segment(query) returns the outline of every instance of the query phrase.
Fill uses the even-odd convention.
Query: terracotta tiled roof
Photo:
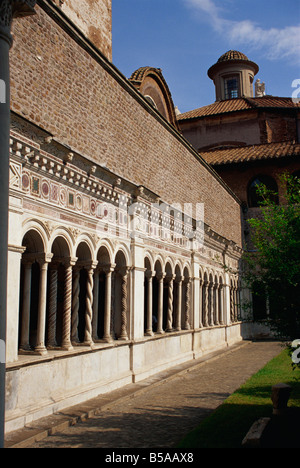
[[[273,159],[291,156],[300,156],[300,144],[293,142],[281,142],[277,143],[273,143],[247,146],[223,149],[217,149],[205,152],[200,152],[201,156],[211,165],[220,165],[245,162],[261,160],[272,158]]]
[[[147,66],[143,67],[141,67],[133,72],[130,78],[129,77],[129,81],[138,82],[142,82],[143,79],[146,74],[150,71],[155,71],[153,72],[160,74],[162,77],[161,69]]]
[[[241,98],[219,101],[207,106],[206,106],[180,114],[177,117],[178,121],[201,118],[215,115],[241,111],[245,111],[262,108],[300,108],[300,105],[293,102],[291,98],[267,96],[251,98]]]

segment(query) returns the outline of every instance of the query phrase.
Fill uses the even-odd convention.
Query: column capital
[[[157,279],[160,281],[164,279],[166,275],[165,273],[161,272],[160,272],[156,274]]]
[[[126,266],[119,268],[118,272],[119,272],[122,277],[123,277],[127,276],[130,270],[130,267],[129,266]]]
[[[111,273],[115,270],[116,264],[112,263],[110,264],[104,265],[102,268],[102,269],[106,274]]]
[[[87,262],[83,265],[86,270],[95,270],[98,264],[98,262],[96,261],[89,261]]]
[[[12,43],[12,38],[10,32],[13,19],[19,17],[23,17],[36,14],[34,8],[36,4],[36,0],[2,0],[0,7],[0,36],[5,40],[11,45]]]
[[[77,259],[76,257],[66,257],[62,260],[62,264],[67,268],[74,267],[76,265]]]
[[[36,257],[36,261],[42,266],[42,265],[50,263],[53,257],[53,254],[51,253],[46,253],[39,255]]]
[[[166,277],[167,282],[173,282],[175,280],[176,276],[176,275],[171,274],[167,274]]]
[[[177,283],[182,283],[184,280],[184,276],[177,276],[176,274],[175,281]]]
[[[150,280],[151,279],[155,276],[155,272],[151,270],[146,270],[145,273],[146,278]]]

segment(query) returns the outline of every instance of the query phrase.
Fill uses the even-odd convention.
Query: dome
[[[258,65],[250,60],[249,60],[247,56],[241,52],[234,50],[229,50],[221,56],[215,64],[211,66],[208,71],[208,75],[212,80],[215,73],[224,68],[232,64],[245,64],[249,66],[249,68],[253,70],[254,74],[258,73],[259,69]]]
[[[232,50],[230,50],[225,53],[218,59],[218,63],[228,61],[234,60],[238,60],[249,61],[248,57],[244,54],[238,51]]]
[[[259,69],[258,65],[252,61],[242,52],[235,50],[229,50],[220,56],[216,63],[210,67],[207,73],[210,79],[214,82],[216,93],[216,100],[219,101],[244,97],[253,97],[253,86],[254,76],[258,73]]]

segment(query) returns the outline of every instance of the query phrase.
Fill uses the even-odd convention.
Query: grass
[[[290,411],[294,413],[296,410],[299,419],[300,401],[300,369],[292,370],[291,359],[286,348],[279,355],[270,361],[267,365],[254,375],[242,386],[236,391],[220,406],[195,429],[184,438],[177,448],[241,448],[243,439],[253,423],[262,417],[272,417],[273,404],[271,398],[271,389],[273,385],[281,382],[291,385],[292,389],[288,405]]]

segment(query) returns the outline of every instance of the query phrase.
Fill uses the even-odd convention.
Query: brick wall
[[[290,141],[297,140],[296,120],[294,116],[286,115],[283,113],[263,113],[260,118],[261,138],[261,143],[266,143],[284,141]]]
[[[225,166],[220,166],[216,167],[216,170],[237,195],[242,202],[247,203],[247,189],[250,182],[255,176],[262,175],[267,175],[273,178],[276,182],[278,186],[279,201],[283,202],[284,187],[282,187],[281,176],[285,173],[292,173],[299,169],[299,161],[296,156],[277,159],[245,164],[233,164]]]
[[[11,51],[11,82],[12,110],[49,132],[58,140],[97,163],[103,163],[113,172],[137,184],[142,184],[160,196],[167,203],[205,203],[205,222],[219,234],[241,245],[240,206],[233,197],[185,145],[178,134],[152,115],[153,111],[138,96],[136,91],[126,83],[124,85],[122,76],[104,60],[94,55],[69,36],[66,30],[52,19],[39,5],[36,16],[13,22],[14,45]]]

